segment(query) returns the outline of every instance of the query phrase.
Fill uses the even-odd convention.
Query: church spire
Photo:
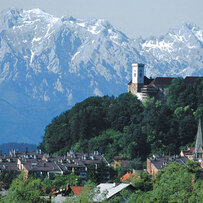
[[[197,134],[196,138],[195,151],[195,157],[198,158],[203,158],[202,156],[203,154],[203,149],[202,136],[201,121],[200,119],[199,122]]]

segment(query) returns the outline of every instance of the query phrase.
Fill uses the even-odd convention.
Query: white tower
[[[132,64],[132,80],[129,84],[128,82],[128,92],[130,92],[140,98],[140,100],[142,100],[141,98],[142,96],[141,89],[144,85],[144,64]]]
[[[144,83],[144,64],[132,64],[132,83],[135,84],[136,84],[137,88],[137,92],[140,92],[142,87],[143,87]]]

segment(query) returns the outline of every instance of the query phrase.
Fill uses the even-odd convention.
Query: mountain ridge
[[[43,130],[53,117],[66,110],[76,103],[90,96],[114,95],[116,96],[127,91],[127,84],[131,78],[131,64],[137,62],[146,64],[146,74],[148,77],[165,76],[169,76],[173,77],[177,76],[196,75],[203,75],[203,31],[196,26],[190,24],[182,25],[178,28],[174,29],[160,38],[153,37],[148,39],[130,39],[123,33],[116,29],[106,20],[92,18],[87,20],[79,19],[72,17],[56,17],[38,9],[26,10],[11,9],[0,12],[0,100],[3,99],[17,109],[18,114],[12,113],[6,117],[0,116],[0,122],[11,129],[2,131],[5,142],[9,141],[7,138],[20,142],[32,142],[34,137],[34,143],[39,142],[43,134]],[[21,119],[25,119],[22,130],[19,129]],[[13,128],[10,121],[16,116],[16,122]],[[0,113],[5,114],[6,109],[0,108]],[[7,104],[8,112],[14,112]]]

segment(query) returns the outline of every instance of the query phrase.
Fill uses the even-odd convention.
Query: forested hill
[[[150,154],[154,153],[175,154],[179,153],[180,147],[191,145],[194,141],[196,136],[198,119],[203,117],[203,80],[198,80],[192,85],[185,84],[184,78],[176,78],[172,83],[168,90],[167,104],[163,104],[159,101],[152,99],[142,103],[136,97],[128,93],[120,95],[116,98],[107,96],[101,97],[91,97],[76,105],[71,109],[63,113],[54,119],[46,128],[42,143],[40,145],[41,149],[48,153],[64,154],[71,149],[86,152],[91,152],[97,150],[104,154],[108,160],[112,160],[113,156],[117,155],[121,155],[127,158],[132,159],[138,157],[144,159]]]

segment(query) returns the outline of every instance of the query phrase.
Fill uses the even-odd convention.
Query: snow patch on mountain
[[[59,79],[59,77],[54,85],[54,89],[55,89],[60,92],[63,93],[64,91],[64,90],[60,81]]]

